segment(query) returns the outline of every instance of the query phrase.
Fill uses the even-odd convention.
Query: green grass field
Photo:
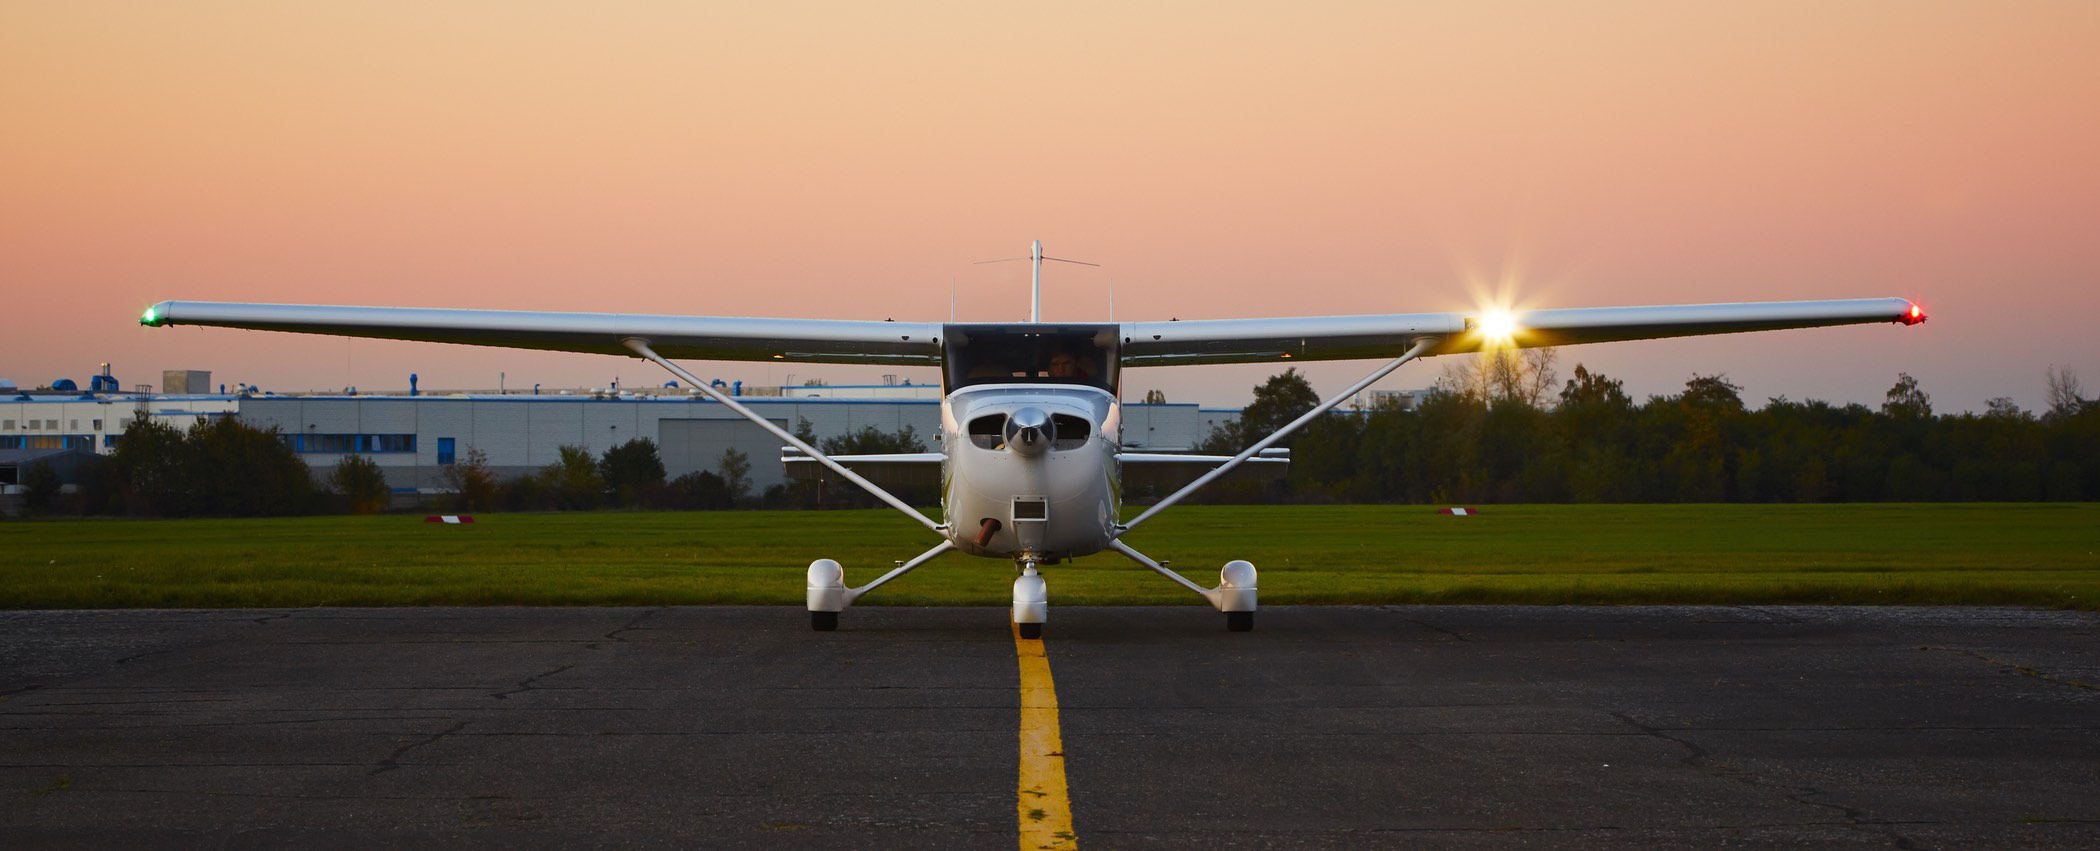
[[[1457,519],[1423,506],[1192,506],[1169,511],[1130,536],[1129,543],[1207,586],[1225,560],[1244,557],[1258,565],[1264,604],[1501,603],[1586,604],[1666,603],[2009,604],[2100,609],[2100,504],[1860,504],[1842,505],[1487,506],[1484,515]],[[843,512],[484,514],[468,527],[425,524],[420,515],[229,520],[45,520],[0,522],[0,608],[722,604],[801,605],[805,566],[816,557],[837,558],[857,585],[937,542],[930,533],[884,510]],[[1010,600],[1011,562],[949,554],[863,599],[862,605],[1006,605]],[[1201,604],[1200,599],[1112,553],[1046,568],[1053,605]]]

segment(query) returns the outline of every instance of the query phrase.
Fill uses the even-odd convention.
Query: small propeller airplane
[[[192,325],[633,356],[653,362],[780,439],[790,473],[817,464],[854,483],[936,534],[939,543],[862,586],[848,587],[838,561],[820,557],[807,568],[806,601],[814,630],[834,630],[844,609],[873,590],[950,551],[1014,562],[1012,619],[1021,637],[1040,638],[1048,612],[1047,586],[1039,568],[1109,549],[1199,595],[1224,614],[1229,631],[1250,631],[1257,606],[1257,569],[1244,559],[1226,563],[1215,588],[1201,586],[1123,542],[1125,535],[1194,492],[1245,465],[1281,467],[1289,456],[1274,444],[1410,361],[1429,356],[1516,348],[1872,323],[1919,324],[1927,319],[1919,304],[1898,298],[1561,309],[1102,323],[1045,323],[1040,316],[1041,268],[1045,258],[1038,240],[1027,257],[1033,264],[1030,316],[1026,323],[946,323],[162,301],[139,319],[145,327]],[[939,453],[828,456],[681,367],[674,360],[764,361],[936,367],[943,375]],[[1234,456],[1131,452],[1121,447],[1120,372],[1128,367],[1382,359],[1365,377]],[[1128,521],[1120,520],[1123,470],[1155,465],[1202,472]],[[859,473],[854,469],[939,471],[943,521],[931,519]]]

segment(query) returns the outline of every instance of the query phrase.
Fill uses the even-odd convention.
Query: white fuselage
[[[1086,385],[1038,384],[981,384],[952,392],[942,404],[942,439],[946,454],[942,474],[942,499],[950,540],[956,548],[971,555],[1018,558],[1043,564],[1101,551],[1114,539],[1120,504],[1117,455],[1119,451],[1120,405],[1112,393]],[[1028,432],[1037,421],[1048,425]]]

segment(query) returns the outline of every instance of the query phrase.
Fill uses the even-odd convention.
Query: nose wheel
[[[1012,618],[1018,636],[1023,639],[1040,639],[1047,616],[1047,586],[1032,562],[1021,562],[1021,574],[1014,582]]]

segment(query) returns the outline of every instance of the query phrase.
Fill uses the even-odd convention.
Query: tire
[[[1250,632],[1253,628],[1253,620],[1254,612],[1246,611],[1242,612],[1225,612],[1228,631],[1237,632]]]
[[[1043,623],[1016,623],[1017,631],[1020,638],[1031,640],[1041,639],[1043,632]]]
[[[814,631],[835,631],[838,625],[840,613],[828,611],[811,611],[811,626]]]

